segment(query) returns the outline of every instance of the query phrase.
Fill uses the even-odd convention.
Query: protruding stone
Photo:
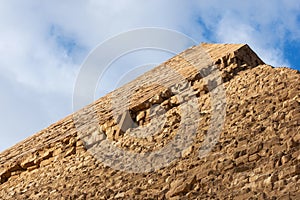
[[[20,163],[20,166],[25,169],[34,165],[34,161],[38,158],[37,157],[32,155],[28,157]]]
[[[194,146],[189,146],[189,147],[182,151],[182,157],[186,157],[189,156],[192,152],[194,148]]]
[[[163,99],[160,94],[156,94],[155,96],[154,94],[154,98],[153,96],[149,101],[150,103],[155,104],[160,104],[163,100]]]
[[[145,118],[145,113],[146,112],[142,111],[140,112],[139,112],[136,118],[136,122],[137,120],[138,122]]]
[[[196,180],[194,175],[193,177],[183,178],[178,179],[172,182],[170,186],[170,190],[166,193],[166,197],[169,198],[177,195],[182,193],[186,193],[190,190],[192,186],[195,182]]]

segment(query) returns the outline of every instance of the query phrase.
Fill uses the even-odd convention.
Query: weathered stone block
[[[137,123],[138,122],[145,118],[146,114],[145,116],[145,111],[141,111],[137,114],[136,119]]]
[[[166,197],[169,198],[177,195],[182,193],[186,193],[190,190],[192,186],[195,182],[196,181],[195,176],[191,176],[193,177],[190,177],[178,179],[172,182],[170,186],[170,190],[166,193]]]
[[[243,164],[248,162],[248,155],[243,155],[245,156],[242,156],[236,159],[235,161],[236,165],[238,165]]]
[[[292,166],[285,168],[285,170],[280,171],[278,176],[280,180],[281,180],[289,176],[290,177],[294,176],[295,175],[300,174],[300,165],[296,165]]]
[[[260,156],[258,154],[254,154],[249,156],[249,160],[250,162],[259,160]]]

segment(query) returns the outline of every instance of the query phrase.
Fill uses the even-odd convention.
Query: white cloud
[[[225,17],[220,20],[219,24],[216,30],[216,36],[220,42],[227,43],[246,43],[250,45],[250,46],[265,62],[274,66],[288,66],[289,64],[283,57],[283,53],[281,49],[276,46],[277,42],[275,42],[272,38],[267,36],[267,33],[261,32],[254,27],[238,20],[238,18],[233,16],[229,17]]]
[[[248,43],[260,56],[266,63],[276,66],[289,65],[287,61],[283,56],[283,47],[284,43],[287,39],[291,40],[300,38],[299,23],[299,15],[300,7],[296,0],[288,1],[257,1],[242,1],[236,0],[228,1],[220,6],[216,0],[210,1],[199,1],[198,6],[200,15],[205,24],[215,36],[215,40],[219,42]]]

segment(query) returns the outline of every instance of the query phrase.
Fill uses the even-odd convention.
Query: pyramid
[[[75,113],[63,119],[10,148],[0,153],[0,199],[220,199],[300,199],[300,71],[284,68],[275,68],[264,63],[247,44],[210,44],[204,43],[190,48]],[[154,127],[158,130],[155,134],[148,134]],[[126,96],[127,91],[132,91],[131,97]],[[160,80],[158,85],[150,80]]]

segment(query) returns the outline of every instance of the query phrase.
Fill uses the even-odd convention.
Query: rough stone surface
[[[163,70],[163,65],[157,67],[132,82],[101,98],[86,108],[87,110],[92,106],[96,107],[95,112],[99,120],[97,127],[91,127],[90,134],[80,135],[75,127],[73,116],[69,116],[10,148],[0,154],[0,199],[191,199],[300,199],[300,75],[298,71],[285,68],[274,68],[264,64],[247,45],[238,45],[202,44],[201,47],[205,49],[222,73],[222,77],[226,91],[226,115],[224,127],[216,144],[210,153],[202,158],[198,158],[198,151],[206,135],[209,125],[211,113],[211,96],[206,84],[180,55],[164,62],[186,77],[193,89],[184,99],[178,99],[172,93],[172,89],[185,86],[170,82],[170,88],[147,84],[148,77]],[[201,119],[190,118],[200,123],[195,142],[181,153],[181,157],[170,165],[155,171],[144,173],[132,173],[115,170],[98,161],[85,149],[103,144],[104,140],[109,140],[125,150],[140,153],[162,148],[175,136],[181,120],[179,105],[189,100],[192,93],[198,98]],[[161,132],[156,135],[137,139],[129,136],[133,129],[150,124],[153,114],[150,108],[152,104],[161,105],[166,111],[167,120]],[[110,96],[119,94],[125,87],[135,91],[129,113],[120,113],[120,123],[112,119],[112,108],[110,102]],[[191,48],[194,52],[192,56],[196,62],[199,57],[196,46]],[[159,74],[167,81],[169,77],[167,71]],[[133,128],[128,119],[129,114],[136,124]],[[90,123],[89,116],[86,116],[86,123]],[[136,88],[138,84],[146,87]],[[214,86],[218,88],[218,81]]]

